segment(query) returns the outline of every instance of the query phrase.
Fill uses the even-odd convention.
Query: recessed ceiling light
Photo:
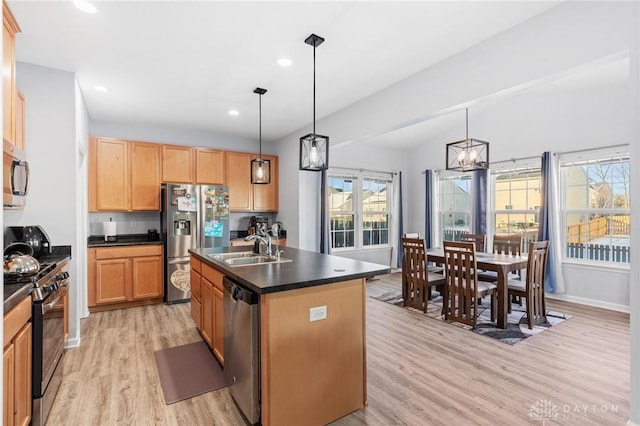
[[[95,14],[97,11],[97,7],[85,0],[74,0],[73,3],[76,8],[86,13]]]
[[[102,86],[93,86],[94,90],[103,92],[107,92],[110,90],[106,87]]]
[[[292,65],[292,63],[291,59],[287,58],[281,58],[277,60],[278,65],[279,65],[283,67],[287,67]]]
[[[237,116],[239,115],[239,111],[234,109],[230,109],[228,112],[229,115],[232,116]]]

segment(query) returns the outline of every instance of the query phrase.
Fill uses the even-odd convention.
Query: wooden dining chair
[[[443,275],[435,273],[429,271],[427,263],[427,256],[423,239],[415,238],[402,238],[403,253],[402,262],[402,289],[403,305],[427,312],[427,307],[431,292],[431,288],[434,287],[439,290],[441,294],[444,292],[445,278]]]
[[[520,256],[522,251],[522,236],[518,235],[494,235],[493,240],[493,253],[498,254],[514,256]],[[478,273],[478,279],[483,281],[494,282],[498,282],[498,274],[494,271],[482,271]],[[517,271],[518,280],[520,276],[520,271]],[[515,279],[515,276],[511,276],[507,278]]]
[[[507,285],[507,291],[510,296],[519,296],[526,298],[526,311],[528,328],[532,329],[534,325],[541,324],[546,322],[546,310],[544,285],[548,252],[548,241],[539,241],[529,243],[529,248],[526,275],[526,280],[508,280]],[[511,312],[511,305],[509,305],[509,312]]]
[[[444,243],[446,285],[445,290],[445,299],[442,305],[446,304],[445,313],[445,319],[463,323],[472,326],[475,330],[477,323],[477,306],[481,298],[487,295],[491,295],[491,320],[496,321],[497,293],[497,284],[477,280],[476,247],[473,242],[444,242]]]
[[[464,233],[460,235],[460,240],[458,241],[465,242],[471,242],[475,243],[475,252],[485,252],[486,244],[486,234],[474,234]]]

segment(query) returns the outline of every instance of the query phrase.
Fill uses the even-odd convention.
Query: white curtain
[[[551,250],[554,256],[553,261],[548,264],[548,267],[553,268],[552,272],[555,276],[555,286],[554,293],[564,293],[566,288],[563,274],[561,258],[561,253],[563,253],[562,242],[561,217],[559,191],[560,186],[559,176],[560,168],[559,164],[560,162],[559,155],[550,155],[549,185],[547,185],[549,205],[549,233],[556,238],[550,238],[550,244],[553,244],[553,250]]]
[[[402,224],[404,221],[402,216],[403,209],[401,203],[401,175],[398,173],[394,173],[392,179],[392,195],[393,199],[392,204],[394,210],[391,215],[391,225],[389,241],[392,247],[390,267],[395,268],[398,262],[398,255],[399,248],[398,243],[400,236],[402,233]]]

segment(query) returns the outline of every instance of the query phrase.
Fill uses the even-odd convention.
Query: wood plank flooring
[[[368,407],[336,421],[333,425],[509,425],[544,424],[577,425],[624,425],[628,419],[629,379],[629,318],[627,314],[549,300],[547,308],[573,315],[570,320],[513,346],[459,328],[367,297]],[[198,341],[200,337],[190,317],[189,304],[167,305],[163,304],[96,313],[81,322],[82,346],[66,351],[64,362],[64,378],[47,425],[244,425],[243,421],[227,390],[223,389],[165,406],[152,353],[156,350]],[[400,274],[394,273],[367,282],[367,295],[400,289]]]

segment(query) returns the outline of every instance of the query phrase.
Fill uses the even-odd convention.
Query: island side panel
[[[364,407],[366,400],[365,306],[365,279],[357,279],[337,283],[261,295],[261,354],[262,398],[261,416],[263,425],[323,425]],[[327,319],[309,322],[309,309],[318,306],[327,306]]]

